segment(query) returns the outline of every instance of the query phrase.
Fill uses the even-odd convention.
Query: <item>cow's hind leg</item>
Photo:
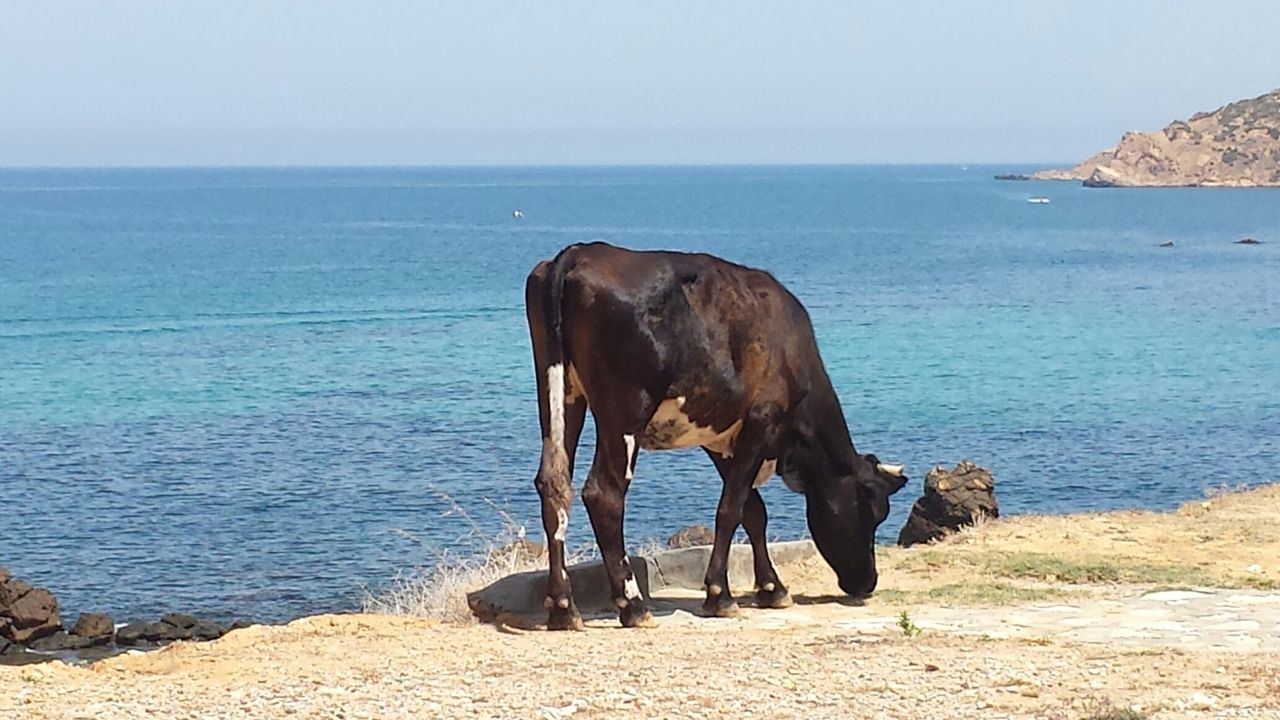
[[[555,437],[543,438],[542,460],[535,482],[541,501],[541,516],[546,537],[549,569],[545,605],[548,610],[548,630],[580,630],[584,627],[573,597],[567,569],[565,544],[572,501],[572,469],[576,447],[584,421],[587,403],[579,397],[577,402],[565,404],[565,420],[561,442]]]
[[[636,580],[625,549],[623,531],[625,496],[631,480],[635,461],[636,445],[634,436],[608,433],[601,425],[597,416],[598,440],[592,467],[583,488],[583,496],[607,573],[614,605],[618,608],[620,621],[624,627],[647,627],[655,625]]]
[[[548,610],[548,629],[581,629],[583,625],[573,599],[565,561],[565,544],[572,493],[571,478],[575,452],[587,409],[586,399],[567,386],[572,374],[565,362],[561,340],[556,323],[551,322],[548,303],[552,300],[548,279],[551,272],[550,263],[542,262],[530,273],[526,287],[526,304],[537,382],[539,417],[542,441],[541,458],[535,484],[540,496],[542,521],[546,535],[549,566],[545,604]]]
[[[747,497],[744,508],[742,523],[752,545],[757,606],[767,608],[783,608],[791,606],[793,602],[789,592],[779,579],[768,553],[766,542],[767,511],[758,489],[752,488]]]

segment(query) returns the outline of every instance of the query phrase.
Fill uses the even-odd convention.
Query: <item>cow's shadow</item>
[[[703,599],[698,597],[659,597],[649,599],[649,607],[652,614],[660,617],[673,615],[679,611],[710,620],[721,619],[703,615],[702,610]],[[853,597],[841,594],[793,594],[792,598],[796,606],[838,605],[848,607],[862,607],[866,605],[866,599]],[[737,600],[741,608],[756,611],[786,613],[788,608],[770,608],[759,606],[752,594],[737,595]]]

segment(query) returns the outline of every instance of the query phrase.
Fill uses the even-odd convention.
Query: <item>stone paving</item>
[[[912,607],[909,620],[924,632],[950,633],[998,638],[1048,639],[1142,647],[1169,646],[1226,651],[1280,651],[1280,592],[1205,589],[1159,591],[1128,597],[989,608],[955,607]],[[834,601],[800,605],[784,610],[761,610],[744,606],[740,617],[729,620],[700,618],[693,611],[702,596],[694,591],[665,591],[655,598],[655,611],[660,623],[735,622],[780,629],[798,625],[821,623],[866,634],[901,633],[899,613],[886,614],[886,609],[852,606]]]

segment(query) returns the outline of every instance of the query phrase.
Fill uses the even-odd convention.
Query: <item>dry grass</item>
[[[1120,511],[1062,516],[1026,515],[984,521],[929,545],[908,548],[884,547],[876,552],[881,584],[869,603],[997,606],[1130,591],[1136,589],[1211,587],[1270,589],[1280,588],[1280,486],[1267,486],[1244,492],[1238,487],[1208,490],[1206,500],[1189,502],[1174,512]],[[838,594],[831,571],[819,558],[779,569],[794,592]]]
[[[468,593],[482,588],[508,575],[535,570],[545,570],[547,566],[545,546],[526,539],[526,528],[491,501],[485,500],[501,521],[501,529],[495,533],[486,531],[449,495],[436,491],[452,508],[446,514],[462,518],[472,529],[458,543],[481,551],[462,556],[447,549],[431,550],[434,560],[431,564],[395,578],[385,587],[373,593],[366,589],[362,602],[362,612],[375,614],[429,618],[447,622],[468,624],[476,622],[465,599]],[[594,555],[590,546],[568,553],[569,564],[585,561]]]

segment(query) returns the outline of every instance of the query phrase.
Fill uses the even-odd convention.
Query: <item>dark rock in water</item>
[[[247,619],[237,619],[230,624],[226,629],[226,632],[252,627],[257,624]]]
[[[1234,244],[1243,245],[1259,245],[1263,243],[1255,238],[1246,237],[1235,242]]]
[[[85,613],[81,615],[70,632],[74,635],[88,640],[90,645],[104,645],[112,643],[115,633],[114,623],[109,616],[97,613]]]
[[[224,634],[224,630],[218,623],[207,620],[200,620],[190,629],[194,639],[201,641],[206,641],[220,638]]]
[[[136,645],[144,642],[144,638],[150,626],[147,622],[133,621],[120,628],[116,632],[116,641],[117,645],[124,646]]]
[[[148,625],[143,635],[144,640],[157,643],[165,643],[177,640],[187,640],[195,637],[191,627],[179,627],[162,620]]]
[[[194,627],[200,620],[193,616],[181,613],[172,612],[161,616],[160,623],[166,623],[180,629],[189,629]]]
[[[680,529],[667,540],[667,546],[674,549],[714,544],[714,531],[704,525],[693,525]]]
[[[27,583],[12,577],[7,577],[0,585],[0,617],[7,621],[3,630],[7,638],[15,643],[26,644],[36,639],[50,635],[61,629],[56,598],[46,589],[33,587]]]
[[[1159,247],[1164,248],[1174,247],[1174,241],[1166,241],[1159,244]]]
[[[994,175],[994,179],[1004,181],[1029,181],[1033,179],[1031,175],[1018,173],[1003,173]]]
[[[899,533],[898,544],[904,546],[931,541],[963,526],[972,524],[979,516],[998,517],[999,513],[994,491],[994,480],[989,470],[980,467],[965,459],[949,472],[941,467],[932,468],[926,477],[924,494],[914,505],[907,522]]]
[[[74,650],[88,647],[93,644],[89,639],[67,633],[60,630],[53,634],[41,638],[30,643],[30,649],[41,652],[51,652],[67,650]]]

